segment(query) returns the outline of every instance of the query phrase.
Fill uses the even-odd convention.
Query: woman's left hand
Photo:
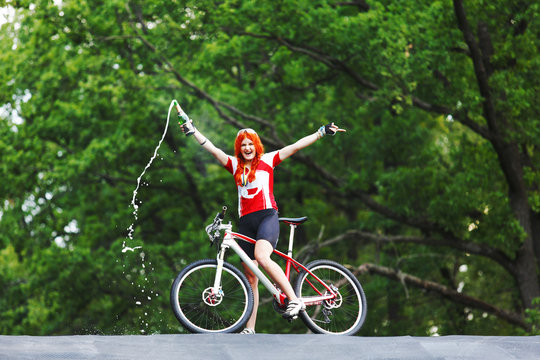
[[[329,135],[333,136],[338,132],[346,132],[346,130],[344,129],[339,128],[338,126],[333,123],[330,123],[320,128],[321,135]]]

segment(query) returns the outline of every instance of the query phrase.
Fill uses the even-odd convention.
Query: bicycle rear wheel
[[[239,270],[229,263],[224,263],[221,279],[221,289],[217,294],[212,292],[217,266],[217,260],[200,260],[190,264],[179,273],[172,285],[170,299],[174,314],[181,324],[189,331],[195,333],[201,333],[236,332],[242,329],[252,312],[254,303],[252,290],[247,279]]]
[[[337,294],[337,298],[312,305],[307,305],[306,310],[301,312],[300,316],[308,328],[316,333],[343,335],[352,335],[359,331],[363,324],[367,313],[367,304],[364,292],[357,278],[341,264],[328,260],[317,260],[308,264],[306,268],[327,285]],[[311,297],[318,296],[329,292],[316,279],[304,270],[297,278],[295,289],[297,296],[307,300]]]

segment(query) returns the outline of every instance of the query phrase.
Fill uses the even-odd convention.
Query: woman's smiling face
[[[256,154],[255,146],[252,140],[247,137],[245,138],[244,138],[241,144],[241,153],[245,161],[251,161],[255,158]]]

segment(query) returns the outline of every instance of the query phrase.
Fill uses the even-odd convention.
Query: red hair
[[[238,161],[238,166],[234,176],[235,181],[238,186],[242,186],[242,180],[241,178],[245,168],[245,161],[243,156],[241,153],[241,145],[244,139],[246,138],[250,139],[253,143],[256,151],[255,158],[252,160],[251,167],[248,177],[248,181],[251,182],[255,179],[255,170],[256,170],[261,157],[264,153],[264,147],[257,133],[251,130],[249,131],[240,131],[236,138],[234,148],[236,157]]]

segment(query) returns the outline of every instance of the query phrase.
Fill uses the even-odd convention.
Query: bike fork
[[[221,277],[223,269],[224,259],[225,255],[225,251],[227,247],[222,244],[221,248],[217,255],[217,259],[216,274],[213,286],[212,291],[214,294],[218,294],[220,292],[221,288]]]

